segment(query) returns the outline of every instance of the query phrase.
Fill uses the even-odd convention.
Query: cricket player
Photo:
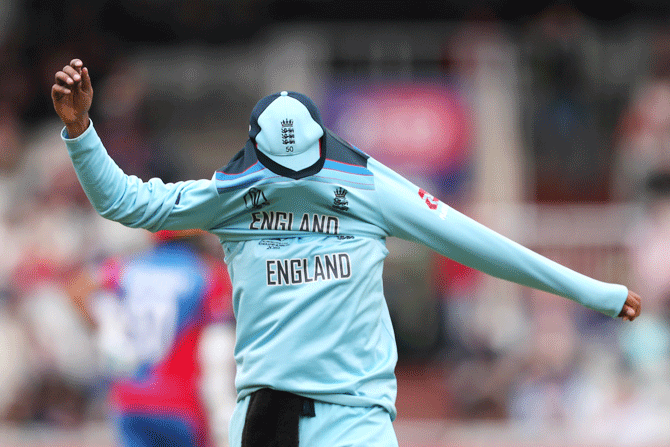
[[[82,185],[95,209],[105,218],[150,231],[198,228],[220,237],[233,286],[233,306],[236,322],[237,405],[229,428],[231,446],[398,446],[394,431],[397,351],[391,321],[382,290],[382,266],[387,253],[385,239],[392,236],[422,243],[446,257],[496,277],[556,294],[613,317],[634,320],[640,313],[640,297],[623,285],[603,283],[566,268],[486,228],[447,205],[325,128],[316,105],[303,94],[283,91],[261,99],[251,112],[249,138],[241,151],[210,178],[167,184],[155,177],[147,182],[125,174],[109,157],[88,114],[93,95],[88,69],[76,58],[56,74],[51,96],[57,113],[65,125],[62,135]]]
[[[82,269],[69,283],[68,290],[79,309],[87,309],[87,319],[96,322],[102,340],[100,344],[105,370],[112,378],[109,396],[110,416],[115,425],[119,443],[122,447],[157,447],[169,445],[188,447],[214,447],[207,407],[201,394],[203,376],[198,353],[203,335],[209,324],[230,323],[233,317],[228,312],[230,300],[230,282],[223,262],[213,262],[197,248],[198,233],[192,230],[155,232],[153,247],[125,256],[114,256],[95,266]]]

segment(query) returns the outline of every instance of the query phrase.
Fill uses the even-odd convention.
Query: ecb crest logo
[[[296,141],[295,138],[295,133],[294,124],[292,119],[286,119],[281,122],[281,134],[282,144],[286,146],[286,152],[293,152],[293,147]]]
[[[348,192],[346,189],[340,187],[334,190],[335,198],[332,207],[337,210],[342,211],[346,211],[349,209],[348,202],[345,197]]]
[[[268,200],[264,194],[260,189],[255,188],[251,188],[244,196],[245,205],[247,209],[259,209],[268,204]]]

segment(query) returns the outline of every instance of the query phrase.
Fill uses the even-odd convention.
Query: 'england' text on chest
[[[270,286],[292,285],[303,284],[318,281],[345,280],[351,276],[352,270],[351,259],[347,253],[336,253],[332,254],[316,255],[311,258],[274,259],[266,261],[266,284]]]
[[[249,225],[249,230],[268,230],[291,231],[295,230],[316,233],[335,234],[339,234],[339,218],[335,216],[305,213],[299,220],[296,220],[293,213],[280,211],[264,211],[251,213],[252,220]]]

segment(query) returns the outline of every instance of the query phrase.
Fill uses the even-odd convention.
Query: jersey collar
[[[325,135],[320,140],[320,156],[317,162],[307,168],[297,171],[295,171],[275,162],[260,151],[255,143],[253,145],[256,157],[261,164],[276,174],[296,180],[299,179],[317,174],[323,168],[326,158],[326,140]]]

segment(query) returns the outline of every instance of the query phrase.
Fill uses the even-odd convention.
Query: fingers
[[[634,292],[630,291],[626,302],[630,309],[628,312],[631,317],[631,321],[640,314],[641,310],[641,297]]]
[[[52,95],[55,99],[59,99],[66,95],[72,94],[72,87],[74,87],[74,81],[66,72],[60,71],[55,74],[55,83],[52,87]]]
[[[75,82],[75,80],[69,74],[64,71],[58,71],[55,75],[55,81],[57,85],[66,87],[69,86],[74,86]]]
[[[67,65],[68,70],[68,74],[70,74],[75,82],[82,81],[80,86],[83,91],[89,92],[92,90],[91,81],[88,70],[80,59],[72,59],[68,67]]]
[[[79,79],[84,80],[83,71],[87,71],[88,70],[84,67],[83,62],[79,59],[72,59],[68,67],[75,71],[72,72],[76,75],[76,77],[72,76],[75,80],[75,81]],[[84,84],[84,82],[81,83]],[[83,84],[82,87],[84,87]]]
[[[628,305],[624,305],[624,306],[621,313],[623,321],[631,321],[636,317],[636,313],[634,309]]]
[[[636,305],[639,306],[641,305],[641,297],[636,293],[632,291],[629,291],[629,292],[627,300],[628,302],[629,300]]]
[[[56,97],[60,97],[64,95],[70,95],[72,91],[68,88],[61,85],[55,84],[52,87],[52,92]]]
[[[64,66],[61,70],[56,73],[55,78],[56,84],[65,87],[72,87],[77,85],[82,79],[82,70],[86,72],[85,76],[89,86],[90,86],[90,79],[88,76],[88,71],[83,67],[83,63],[78,59],[73,59],[69,65]]]
[[[640,315],[641,309],[641,297],[634,292],[629,291],[626,301],[619,315],[623,320],[628,321],[632,321]]]
[[[75,82],[79,82],[81,80],[80,71],[70,65],[66,65],[62,70],[64,72],[72,78]]]
[[[89,70],[85,67],[84,66],[81,70],[82,85],[82,89],[85,91],[89,91],[90,92],[92,90],[91,81],[88,71]]]

